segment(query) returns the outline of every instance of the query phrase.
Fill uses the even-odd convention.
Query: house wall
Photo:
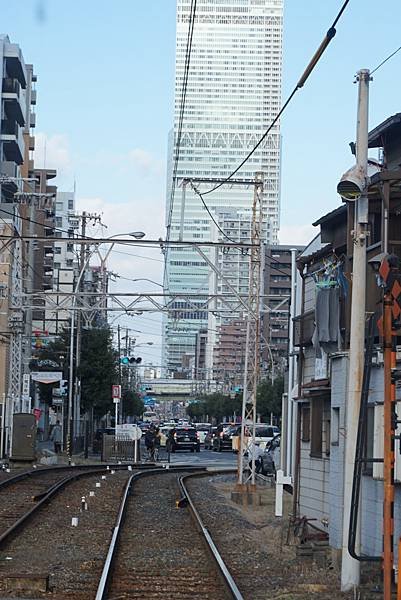
[[[347,386],[348,358],[347,354],[342,354],[331,358],[331,440],[329,493],[330,497],[329,518],[329,536],[330,544],[333,548],[340,549],[342,545],[343,507],[344,465],[345,435],[345,419],[346,415],[345,402]],[[338,411],[337,415],[338,419],[334,417],[334,411]]]
[[[325,523],[329,519],[330,509],[329,497],[330,485],[330,462],[328,457],[316,458],[310,456],[310,443],[301,443],[300,470],[300,493],[299,500],[301,516],[305,515],[309,518],[317,519],[316,526],[323,528]]]

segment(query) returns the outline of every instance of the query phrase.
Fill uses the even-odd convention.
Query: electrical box
[[[12,439],[11,452],[11,460],[16,461],[34,461],[36,457],[36,435],[37,425],[34,415],[30,413],[18,413],[13,415]]]

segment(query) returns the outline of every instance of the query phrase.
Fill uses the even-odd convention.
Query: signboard
[[[117,426],[116,431],[116,435],[117,439],[122,440],[130,440],[134,441],[140,439],[142,435],[142,430],[135,424],[122,424]]]
[[[53,383],[61,381],[62,377],[62,371],[45,371],[41,372],[35,371],[30,373],[33,381],[35,381],[46,384]]]
[[[121,385],[112,385],[112,398],[115,400],[120,400],[121,396]]]
[[[29,396],[30,386],[30,375],[26,373],[23,375],[22,396]]]

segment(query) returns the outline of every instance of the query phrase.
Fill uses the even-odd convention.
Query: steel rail
[[[146,471],[139,471],[131,476],[126,485],[120,505],[118,514],[106,558],[103,567],[96,595],[94,600],[106,600],[109,586],[111,581],[113,565],[119,540],[130,493],[132,485],[134,481],[143,477],[166,473],[188,471],[204,472],[205,466],[182,465],[177,467],[161,468],[157,467]],[[243,598],[238,596],[238,599]]]
[[[104,463],[100,464],[98,463],[82,465],[77,465],[73,466],[69,465],[63,465],[51,466],[35,469],[24,471],[1,481],[0,482],[0,494],[2,490],[8,486],[23,480],[29,477],[33,476],[35,477],[45,473],[69,470],[73,469],[77,470],[84,470],[100,468],[107,470],[107,465],[110,469],[117,470],[122,470],[127,469],[129,465],[134,469],[150,469],[154,468],[152,464],[147,465],[147,464],[140,465],[133,463]]]
[[[71,474],[70,476],[64,478],[52,485],[46,491],[33,498],[40,498],[40,500],[20,517],[6,530],[0,535],[0,547],[9,539],[11,535],[15,533],[23,524],[51,498],[70,483],[75,480],[98,473],[104,473],[105,467],[98,467]]]
[[[196,474],[190,474],[179,478],[179,484],[184,497],[187,502],[193,517],[206,542],[208,548],[218,568],[220,574],[226,586],[234,600],[244,600],[244,599],[235,582],[230,572],[216,546],[207,528],[204,524],[190,496],[187,488],[185,484],[186,480],[193,477],[206,476],[214,475],[224,473],[236,473],[236,470],[232,469],[233,470],[215,471],[207,471],[206,473]]]

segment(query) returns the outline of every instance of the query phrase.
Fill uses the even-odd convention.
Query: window
[[[68,208],[69,210],[73,210],[74,208],[74,199],[69,199],[68,202]]]
[[[301,408],[302,430],[302,442],[309,442],[310,440],[310,407],[309,405],[305,405]]]
[[[312,457],[321,458],[322,454],[322,432],[323,400],[320,398],[314,398],[311,402],[311,448],[310,453]]]

